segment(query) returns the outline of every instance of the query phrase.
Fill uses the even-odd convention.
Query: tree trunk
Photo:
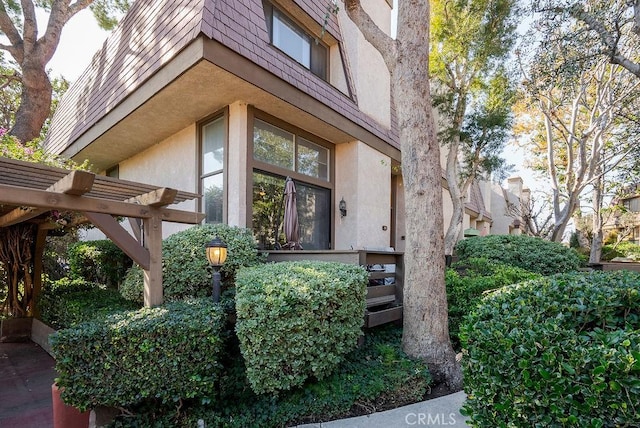
[[[457,158],[459,142],[457,136],[454,141],[450,141],[449,150],[447,157],[446,176],[450,198],[452,202],[452,215],[445,235],[444,248],[445,255],[452,255],[456,244],[459,239],[464,217],[464,201],[465,197],[458,183],[458,175]]]
[[[16,122],[10,133],[23,142],[27,142],[39,137],[42,126],[46,120],[50,113],[52,96],[52,86],[48,76],[45,71],[45,66],[41,63],[39,58],[36,58],[34,53],[34,58],[28,58],[21,65],[23,75],[22,82],[21,101],[20,106],[15,116]]]
[[[362,8],[359,0],[345,0],[347,14],[358,27],[366,39],[380,52],[391,74],[391,93],[396,109],[401,148],[405,203],[406,245],[404,259],[405,264],[403,310],[404,315],[403,348],[408,355],[425,360],[431,374],[436,382],[444,382],[456,391],[462,387],[462,373],[449,339],[447,298],[444,279],[445,265],[441,174],[439,144],[436,135],[428,77],[429,61],[429,2],[400,1],[398,12],[398,35],[394,41],[380,29]]]
[[[559,202],[554,202],[554,226],[550,238],[551,241],[556,242],[561,242],[568,224],[571,219],[572,214],[575,212],[577,206],[579,193],[573,191],[569,198],[561,208]],[[559,195],[554,195],[554,199],[559,198]]]
[[[593,193],[593,205],[594,213],[592,219],[592,227],[593,233],[590,252],[589,263],[599,263],[602,255],[603,237],[603,232],[602,228],[603,224],[602,214],[603,194],[603,179],[601,178],[595,183]]]
[[[399,5],[398,30],[398,56],[395,71],[392,75],[392,92],[396,106],[402,153],[402,169],[405,195],[406,229],[404,311],[403,348],[409,356],[426,360],[431,374],[437,382],[447,382],[451,388],[462,388],[462,374],[450,341],[448,326],[448,310],[444,274],[443,203],[442,196],[440,156],[431,101],[429,81],[426,77],[428,68],[429,2],[403,2]]]

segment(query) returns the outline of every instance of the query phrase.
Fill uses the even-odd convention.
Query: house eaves
[[[77,158],[88,157],[99,168],[105,168],[156,143],[224,106],[224,102],[247,101],[270,113],[292,118],[292,123],[312,132],[319,131],[336,143],[357,139],[363,141],[395,159],[400,159],[397,130],[384,127],[359,110],[354,100],[301,67],[287,56],[270,45],[263,14],[261,0],[198,0],[160,1],[138,0],[117,29],[107,40],[90,65],[63,98],[54,117],[46,142],[48,150]],[[320,24],[321,13],[317,4],[308,0],[289,1]],[[340,36],[336,18],[330,15],[326,28],[326,36],[339,42]]]

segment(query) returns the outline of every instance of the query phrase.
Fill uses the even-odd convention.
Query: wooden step
[[[395,307],[378,311],[366,311],[365,316],[365,327],[369,328],[395,321],[402,319],[403,308],[401,305]]]
[[[373,298],[369,298],[366,300],[366,304],[367,308],[389,304],[395,302],[395,295],[385,295],[387,296],[382,296]]]

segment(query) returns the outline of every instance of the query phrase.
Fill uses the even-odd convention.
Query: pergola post
[[[162,271],[162,221],[157,212],[152,217],[143,219],[144,245],[149,252],[149,264],[148,269],[143,269],[144,275],[144,307],[151,307],[163,304]]]
[[[30,308],[31,315],[38,316],[39,314],[34,302],[39,298],[42,288],[43,258],[48,230],[40,224],[37,230],[35,245],[35,250],[33,256],[34,265],[33,268],[33,292],[32,297],[33,301],[29,304],[33,307]]]

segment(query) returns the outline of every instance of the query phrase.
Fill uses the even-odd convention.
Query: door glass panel
[[[270,174],[260,171],[253,171],[253,229],[259,249],[275,249],[284,244],[285,240],[283,229],[285,177]],[[330,190],[295,181],[296,190],[300,237],[301,246],[306,250],[319,250],[330,249],[331,244],[330,201],[331,194]]]

